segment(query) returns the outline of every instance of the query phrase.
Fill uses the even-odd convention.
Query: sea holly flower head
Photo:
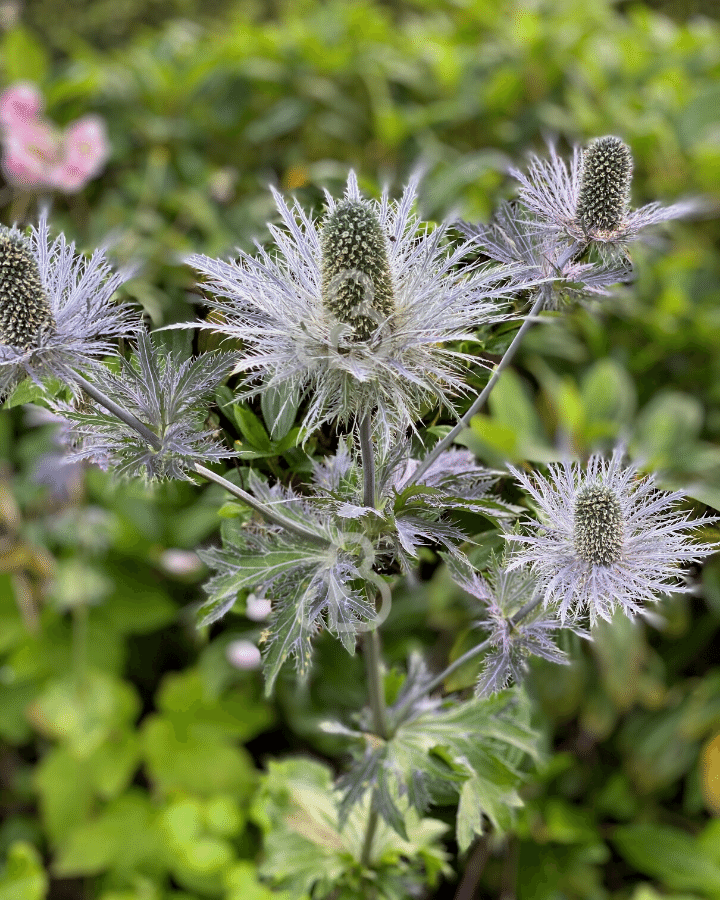
[[[609,621],[617,607],[631,617],[644,611],[644,604],[657,601],[663,594],[690,590],[681,572],[684,564],[698,561],[717,550],[719,545],[694,541],[692,531],[715,520],[709,516],[691,520],[689,513],[678,508],[684,495],[681,491],[667,492],[657,490],[653,476],[639,477],[637,466],[622,467],[623,451],[618,447],[608,461],[594,454],[584,469],[575,462],[549,466],[548,478],[536,472],[533,478],[509,466],[510,470],[537,504],[541,520],[528,522],[529,534],[506,533],[506,538],[518,545],[510,559],[508,569],[529,564],[536,578],[546,606],[557,607],[561,622],[589,614],[591,626],[599,617]]]
[[[132,335],[140,325],[131,307],[112,303],[112,296],[130,275],[128,271],[114,273],[106,261],[104,251],[96,250],[89,260],[77,254],[73,243],[68,243],[62,234],[51,242],[45,212],[37,228],[31,227],[27,237],[15,228],[0,228],[0,396],[4,395],[26,374],[40,384],[43,377],[51,375],[72,385],[74,368],[87,366],[100,357],[116,353],[114,338]]]
[[[477,249],[490,259],[509,266],[523,266],[527,272],[541,283],[552,279],[552,289],[544,304],[544,309],[558,309],[570,303],[611,294],[611,286],[628,281],[633,270],[626,259],[606,261],[601,258],[581,261],[568,247],[568,241],[558,232],[541,226],[532,214],[517,201],[501,203],[491,222],[487,225],[460,221],[455,224],[469,238],[475,240]]]
[[[451,342],[476,339],[475,330],[501,317],[500,299],[514,291],[525,276],[521,268],[471,266],[460,272],[459,263],[466,257],[471,240],[453,248],[444,247],[445,227],[423,226],[413,213],[418,180],[411,180],[398,203],[390,201],[386,192],[379,201],[364,199],[351,172],[343,199],[338,201],[326,193],[327,208],[322,220],[311,219],[297,203],[291,207],[274,191],[283,227],[269,226],[276,246],[272,253],[259,247],[257,257],[240,252],[238,262],[225,262],[195,255],[188,260],[202,273],[216,297],[210,303],[223,316],[223,323],[202,326],[242,341],[246,349],[236,368],[249,374],[246,395],[283,385],[306,393],[310,399],[303,423],[307,434],[324,422],[347,423],[373,412],[378,429],[388,435],[412,425],[426,402],[451,406],[453,396],[466,390],[463,376],[466,364],[477,361],[445,345]]]
[[[544,160],[532,155],[527,174],[512,168],[511,173],[520,183],[520,200],[541,224],[562,233],[568,239],[595,246],[602,252],[610,252],[637,238],[642,230],[663,221],[688,215],[699,209],[695,201],[687,201],[669,206],[654,202],[634,210],[630,208],[630,191],[633,163],[630,148],[617,136],[605,136],[594,140],[583,150],[575,145],[569,166],[557,153],[553,145],[549,146],[550,160]]]

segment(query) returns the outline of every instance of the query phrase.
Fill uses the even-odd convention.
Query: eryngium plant
[[[215,295],[207,302],[214,316],[200,326],[238,340],[243,349],[189,358],[166,352],[155,338],[140,332],[132,357],[79,372],[91,360],[113,348],[98,334],[120,334],[133,317],[108,303],[119,282],[96,257],[81,263],[61,237],[49,248],[45,221],[28,237],[6,230],[0,240],[0,335],[12,357],[11,376],[55,374],[71,383],[71,400],[53,403],[65,417],[74,455],[143,478],[209,478],[240,502],[224,503],[221,545],[199,551],[212,572],[200,614],[203,624],[216,624],[232,607],[240,613],[250,592],[270,605],[267,626],[260,636],[267,690],[271,692],[287,660],[302,680],[311,677],[314,636],[326,630],[352,655],[361,644],[367,672],[368,706],[344,722],[324,722],[322,728],[346,739],[354,760],[333,791],[319,767],[300,761],[275,796],[303,793],[311,825],[295,831],[296,811],[278,812],[278,839],[267,842],[264,871],[275,886],[301,897],[412,897],[444,866],[443,823],[430,817],[433,804],[457,801],[456,841],[463,853],[484,829],[511,829],[525,770],[538,755],[537,737],[530,727],[529,701],[518,683],[532,677],[531,658],[566,664],[570,657],[567,631],[591,640],[597,618],[644,614],[669,591],[690,590],[688,564],[698,564],[718,547],[700,533],[715,519],[693,516],[680,491],[663,492],[621,453],[550,465],[548,474],[506,468],[490,471],[453,443],[486,400],[531,325],[545,309],[566,309],[570,301],[610,297],[612,286],[631,277],[631,260],[597,251],[624,246],[645,225],[680,213],[654,204],[634,212],[629,207],[631,152],[619,138],[605,137],[576,152],[570,170],[551,148],[550,163],[534,160],[516,201],[504,204],[489,225],[460,225],[467,238],[453,244],[448,227],[422,224],[414,212],[416,181],[411,181],[399,202],[365,199],[351,173],[343,199],[328,197],[318,219],[275,194],[282,226],[269,226],[274,245],[230,262],[191,257]],[[445,561],[483,638],[437,674],[415,653],[404,673],[386,677],[379,635],[397,583],[418,578],[419,564],[431,554]],[[252,467],[240,467],[228,480],[206,465],[245,453],[241,443],[234,452],[209,414],[213,394],[229,407],[260,393],[261,409],[302,410],[294,444],[268,421],[267,446],[293,454],[292,484],[269,480]],[[485,338],[510,309],[521,310],[519,328],[485,385],[461,416],[454,407],[468,391],[467,370],[477,360],[458,344]],[[478,669],[475,692],[466,697],[440,691],[451,675],[474,663]],[[420,418],[445,412],[456,422],[439,440]],[[522,517],[529,501],[539,518]],[[323,443],[309,438],[323,424]],[[331,438],[335,452],[317,453]]]

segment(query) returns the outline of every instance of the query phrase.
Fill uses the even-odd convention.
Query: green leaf
[[[4,408],[9,409],[28,403],[33,403],[41,405],[48,396],[48,391],[41,385],[39,385],[30,378],[26,377],[14,388],[3,404]]]
[[[48,885],[48,879],[42,865],[40,855],[33,845],[22,842],[17,842],[10,847],[6,863],[0,872],[0,900],[43,900],[47,897]]]
[[[179,727],[177,720],[151,714],[143,723],[142,738],[147,770],[150,778],[160,790],[167,792],[175,790],[186,791],[203,797],[221,793],[230,793],[242,797],[247,796],[255,780],[255,773],[251,758],[245,750],[236,746],[228,739],[220,738],[216,729],[199,724],[189,724],[184,728]]]
[[[16,24],[15,26],[7,29],[3,35],[0,44],[0,58],[5,82],[26,81],[41,83],[45,80],[48,69],[48,58],[46,52],[40,42],[36,40],[28,29]]]
[[[140,709],[140,701],[134,686],[99,671],[89,671],[80,686],[75,678],[64,678],[50,682],[28,712],[34,725],[43,733],[65,741],[79,757],[87,757],[103,744],[114,729],[121,728],[134,720]]]
[[[75,828],[83,824],[87,819],[93,806],[94,794],[91,775],[85,760],[80,760],[65,747],[58,747],[46,754],[37,767],[34,774],[34,782],[40,797],[41,818],[45,829],[52,843],[58,844]]]
[[[75,877],[99,874],[108,870],[128,871],[157,859],[161,849],[160,836],[154,824],[155,812],[147,794],[136,789],[114,801],[93,820],[73,830],[63,844],[53,866],[54,872],[61,877]]]
[[[258,451],[265,453],[273,453],[273,448],[267,432],[258,418],[253,412],[246,407],[236,403],[233,407],[233,415],[244,440],[249,445],[251,450]]]
[[[639,871],[658,880],[665,886],[673,890],[697,891],[710,897],[717,897],[720,893],[720,865],[707,855],[689,834],[674,828],[652,824],[633,824],[619,827],[613,832],[612,840],[622,856]]]
[[[288,434],[294,423],[300,399],[299,391],[288,382],[283,382],[275,386],[267,388],[261,395],[261,407],[266,426],[270,433],[271,438],[275,441],[281,440]]]

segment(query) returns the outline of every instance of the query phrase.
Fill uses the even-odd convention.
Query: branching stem
[[[440,673],[428,683],[423,686],[421,691],[417,691],[409,695],[395,713],[394,717],[397,722],[401,722],[404,714],[416,700],[441,686],[452,674],[477,657],[490,647],[492,639],[488,638],[472,648],[452,662]],[[511,617],[512,624],[516,625],[538,606],[542,601],[541,595],[536,595]]]

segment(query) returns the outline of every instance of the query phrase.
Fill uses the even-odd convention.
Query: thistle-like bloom
[[[114,338],[131,335],[139,328],[139,320],[130,306],[112,303],[113,295],[129,276],[129,272],[113,272],[105,260],[104,251],[98,249],[88,261],[75,253],[75,245],[67,243],[63,234],[50,243],[46,216],[43,212],[37,229],[32,227],[27,238],[16,229],[0,228],[0,396],[4,395],[26,374],[40,384],[43,377],[53,376],[72,385],[73,369],[86,367],[92,360],[115,353]]]
[[[239,262],[224,262],[197,255],[189,261],[206,276],[208,286],[217,294],[213,307],[222,313],[224,323],[203,326],[242,341],[247,349],[236,370],[250,373],[249,394],[283,384],[306,392],[311,399],[303,422],[307,434],[325,421],[346,423],[375,411],[377,426],[387,433],[412,426],[424,403],[431,401],[450,406],[452,396],[465,391],[464,367],[474,359],[445,346],[449,342],[475,339],[475,329],[499,319],[500,298],[518,289],[525,274],[505,267],[457,269],[472,241],[447,250],[443,245],[445,227],[422,226],[413,213],[417,181],[411,181],[399,202],[365,200],[360,194],[355,176],[350,173],[344,198],[338,202],[328,195],[324,221],[312,220],[297,203],[291,208],[275,193],[284,228],[270,227],[277,251],[259,250],[257,258],[241,252]]]
[[[655,601],[663,594],[690,590],[682,574],[682,564],[698,561],[717,550],[719,545],[692,541],[691,531],[716,520],[708,516],[691,520],[690,513],[677,509],[684,493],[658,491],[653,476],[639,477],[636,466],[622,467],[623,450],[618,447],[608,461],[597,455],[591,457],[584,471],[576,462],[549,466],[549,478],[536,473],[533,479],[512,467],[508,467],[537,504],[542,521],[529,523],[532,535],[506,534],[506,538],[521,545],[509,562],[509,570],[529,563],[543,594],[545,606],[557,605],[561,621],[578,618],[587,610],[591,625],[600,617],[609,621],[617,606],[630,617],[643,612],[643,604]]]
[[[546,226],[559,230],[572,240],[610,250],[635,239],[641,230],[663,221],[688,215],[699,208],[695,201],[687,201],[669,206],[654,202],[632,211],[629,204],[633,163],[630,150],[622,140],[611,135],[593,140],[584,151],[575,146],[569,167],[551,144],[549,161],[533,156],[527,174],[515,169],[510,172],[520,183],[520,200]]]
[[[512,683],[520,684],[528,668],[528,657],[537,656],[556,664],[569,664],[568,655],[555,644],[554,636],[563,626],[554,610],[549,613],[542,611],[539,603],[533,607],[537,592],[536,579],[527,567],[509,571],[494,558],[484,579],[463,559],[448,559],[448,569],[455,583],[478,600],[483,605],[483,616],[476,624],[488,632],[491,649],[484,658],[483,665],[476,687],[476,696],[487,696],[503,689]],[[590,637],[586,631],[573,626],[572,631],[584,637]],[[519,613],[522,618],[514,619]]]
[[[73,460],[89,460],[106,469],[110,464],[119,475],[142,475],[152,479],[172,478],[187,479],[196,462],[216,461],[236,454],[220,444],[205,424],[210,397],[218,384],[229,374],[233,364],[231,355],[226,353],[208,353],[196,359],[181,359],[177,354],[161,352],[145,332],[139,335],[137,355],[131,361],[121,358],[119,375],[99,366],[92,377],[94,385],[158,436],[160,447],[154,448],[135,430],[96,404],[91,411],[66,409],[65,414],[69,422],[67,441],[76,447],[69,457]]]
[[[481,224],[475,225],[460,221],[456,225],[467,237],[475,240],[478,249],[492,260],[508,265],[522,265],[527,273],[541,282],[553,278],[552,291],[544,309],[557,309],[570,302],[581,301],[591,296],[609,296],[609,286],[630,280],[632,269],[626,260],[607,263],[603,259],[580,262],[568,248],[567,241],[559,232],[541,226],[518,201],[501,204],[491,223],[486,226]]]

